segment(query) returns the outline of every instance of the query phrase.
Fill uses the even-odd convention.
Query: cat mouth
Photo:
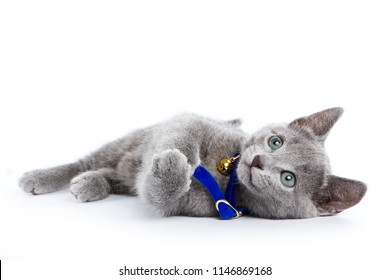
[[[252,189],[258,191],[264,183],[269,180],[268,176],[264,174],[257,168],[250,165],[245,162],[241,162],[239,168],[240,169],[239,174],[241,173],[242,175],[243,183]]]
[[[261,188],[265,186],[269,186],[271,183],[271,177],[266,174],[263,173],[259,168],[248,166],[249,172],[248,171],[249,177],[249,181],[252,186],[253,187],[257,189]]]
[[[255,180],[256,182],[258,181],[262,181],[263,177],[263,176],[259,170],[257,169],[259,168],[251,167],[250,170],[250,180],[253,185],[257,185],[255,184]]]
[[[258,172],[256,169],[245,163],[243,165],[244,172],[247,176],[247,180],[250,185],[255,188],[257,186],[254,183],[254,177],[257,176],[253,173]]]

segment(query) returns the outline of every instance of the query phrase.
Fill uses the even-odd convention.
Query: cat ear
[[[240,127],[242,123],[241,119],[235,119],[227,121],[227,124],[232,126],[236,128]]]
[[[332,215],[340,212],[357,204],[362,199],[366,192],[367,188],[365,184],[359,181],[343,178],[332,175],[328,177],[328,184],[325,190],[325,201],[319,202],[317,207],[320,216]]]
[[[333,108],[322,111],[306,117],[300,118],[295,120],[289,124],[289,128],[298,129],[307,129],[311,131],[323,141],[325,140],[330,130],[340,117],[343,113],[343,108],[337,107],[338,108]]]

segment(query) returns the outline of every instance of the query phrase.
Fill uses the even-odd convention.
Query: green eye
[[[276,136],[274,136],[269,139],[268,143],[271,148],[275,150],[281,148],[283,145],[283,141],[280,137]]]
[[[283,171],[281,174],[281,181],[284,186],[289,187],[291,188],[295,186],[296,181],[295,176],[292,172],[287,171]]]

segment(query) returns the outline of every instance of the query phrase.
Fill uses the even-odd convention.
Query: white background
[[[0,256],[4,279],[127,279],[118,275],[118,270],[124,266],[200,268],[211,269],[215,266],[273,266],[274,275],[267,279],[384,279],[389,277],[388,265],[390,261],[389,224],[389,103],[386,98],[390,91],[390,9],[387,1],[88,1],[35,1],[1,0],[0,5],[0,122],[1,135],[0,156]],[[333,106],[344,106],[345,113],[328,137],[327,148],[335,174],[364,181],[368,186],[368,193],[361,203],[335,217],[276,221],[244,217],[234,221],[221,221],[217,219],[179,217],[161,218],[154,215],[135,198],[113,195],[103,201],[81,204],[67,190],[42,196],[32,196],[20,191],[16,182],[23,172],[73,161],[133,129],[160,122],[180,112],[193,112],[218,119],[242,118],[247,133],[271,122],[283,122]],[[221,279],[211,275],[200,277],[169,277],[165,279]],[[242,279],[257,279],[247,276]]]

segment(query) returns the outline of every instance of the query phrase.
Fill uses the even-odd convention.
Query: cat
[[[185,216],[206,217],[218,216],[214,201],[204,186],[191,176],[198,164],[208,169],[223,189],[227,184],[229,178],[218,173],[216,163],[221,159],[233,156],[239,151],[241,155],[236,171],[239,182],[237,189],[237,205],[244,206],[248,215],[262,218],[277,219],[293,219],[332,215],[340,212],[358,203],[366,193],[367,186],[359,181],[338,177],[331,174],[329,161],[324,149],[324,143],[330,130],[343,113],[343,108],[332,108],[305,117],[299,118],[287,124],[278,124],[266,126],[252,135],[245,134],[240,128],[241,120],[217,121],[193,114],[182,114],[166,122],[135,131],[122,138],[105,145],[96,151],[76,162],[56,167],[31,171],[24,174],[18,182],[22,190],[35,195],[53,192],[70,185],[71,192],[78,201],[85,202],[95,201],[108,197],[110,193],[117,194],[137,195],[153,211],[163,216],[181,215]]]

